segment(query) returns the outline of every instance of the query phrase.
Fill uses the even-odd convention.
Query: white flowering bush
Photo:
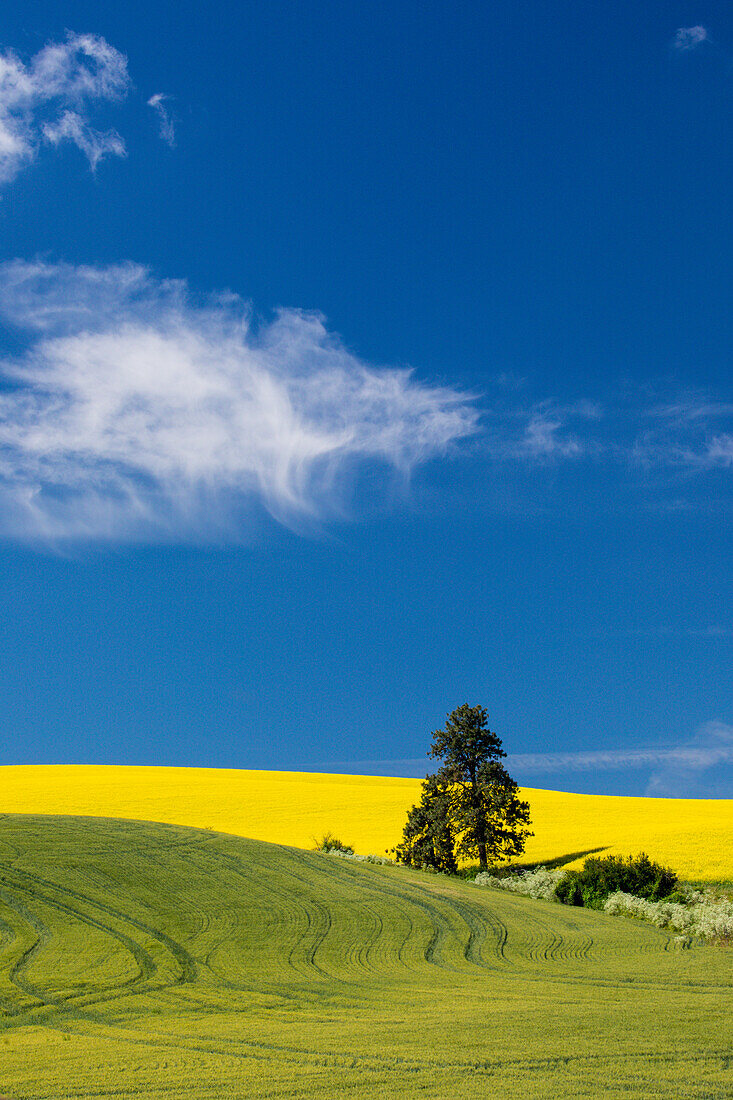
[[[711,940],[733,940],[733,900],[718,897],[709,890],[699,890],[682,885],[673,896],[675,900],[667,899],[652,901],[619,890],[610,894],[603,905],[603,910],[610,915],[619,915],[648,921],[660,928],[666,928],[677,933],[672,942],[678,947],[687,949],[695,936]],[[561,868],[555,870],[539,867],[533,870],[499,876],[485,871],[476,875],[475,884],[479,886],[489,886],[536,899],[558,901],[555,891],[557,886],[568,874]]]
[[[557,901],[555,894],[555,888],[560,880],[565,877],[566,872],[561,869],[549,870],[544,867],[539,867],[533,870],[504,876],[493,875],[488,872],[479,872],[474,880],[476,885],[494,887],[540,900]]]
[[[667,901],[652,902],[618,890],[608,897],[603,910],[612,915],[623,915],[646,920],[661,928],[669,928],[679,933],[698,936],[708,939],[733,939],[733,902],[708,895],[700,891],[690,892],[687,904]]]
[[[355,853],[349,849],[332,848],[327,850],[327,854],[341,858],[359,862],[382,865],[392,865],[394,861],[387,857],[372,853],[365,855]]]

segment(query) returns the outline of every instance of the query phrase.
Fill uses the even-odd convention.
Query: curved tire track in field
[[[314,973],[322,978],[330,976],[315,962],[315,955],[328,934],[331,924],[331,919],[326,907],[314,899],[309,905],[296,892],[287,889],[286,884],[281,881],[273,881],[270,873],[267,883],[267,891],[270,897],[278,900],[285,927],[294,929],[294,936],[287,950],[287,967],[307,978]],[[256,871],[235,856],[218,852],[219,860],[231,877],[250,889],[254,886],[260,893],[264,892]],[[282,939],[283,927],[281,923],[280,931]]]
[[[253,1095],[272,1067],[286,1065],[289,1080],[332,1078],[345,1095],[360,1092],[360,1073],[373,1074],[387,1091],[397,1079],[409,1096],[443,1069],[462,1081],[473,1074],[488,1096],[506,1066],[526,1083],[544,1074],[595,1073],[605,1057],[583,1049],[559,1053],[555,1035],[536,1047],[517,1044],[503,1055],[489,1037],[483,1047],[473,1041],[486,1004],[503,989],[511,1000],[566,1005],[581,991],[580,1004],[595,1004],[607,994],[635,1009],[637,990],[660,990],[656,1005],[693,990],[702,1004],[714,990],[722,1006],[729,989],[718,972],[697,973],[698,954],[681,957],[683,979],[665,951],[670,938],[655,929],[399,868],[367,865],[228,837],[139,826],[116,830],[97,822],[87,833],[67,827],[66,849],[53,838],[64,836],[63,821],[47,824],[49,843],[37,821],[25,847],[17,824],[18,843],[0,848],[0,1005],[6,1033],[39,1024],[85,1041],[61,1050],[73,1073],[88,1050],[130,1049],[121,1057],[132,1072],[144,1059],[192,1067],[191,1097],[207,1074],[231,1063],[232,1096]],[[425,1030],[424,1040],[394,1053],[389,1042],[408,1026],[412,1006],[429,1005],[435,996],[448,1013],[462,1003],[468,1045],[442,1040],[443,1016]],[[38,1088],[17,1092],[44,1100],[65,1096],[122,1096],[127,1078],[98,1089],[93,1066],[84,1088],[69,1078],[55,1091],[44,1077]],[[692,1069],[701,1061],[667,1034],[653,1056]],[[619,1048],[628,1059],[623,1084],[646,1072],[645,1051]],[[134,1092],[149,1099],[165,1094],[186,1095],[184,1086],[153,1083]],[[722,1033],[703,1050],[708,1066],[730,1054]],[[88,939],[89,982],[84,983],[84,936]],[[363,1032],[343,1026],[361,1013]],[[653,951],[663,962],[641,973]],[[243,1080],[257,1082],[253,1092],[236,1091]],[[272,1095],[304,1095],[296,1085]]]
[[[4,867],[2,900],[36,931],[35,939],[13,966],[9,974],[10,981],[20,991],[43,1006],[88,1006],[113,999],[122,995],[161,990],[196,980],[196,964],[184,947],[165,933],[98,899],[16,867]],[[67,917],[110,938],[134,960],[137,973],[123,981],[92,991],[54,993],[33,981],[27,973],[53,935],[48,920],[44,921],[32,908],[33,904],[63,918]],[[161,966],[136,936],[141,933],[157,943],[177,971],[171,978],[160,975]]]
[[[465,895],[460,899],[413,881],[406,883],[382,874],[376,878],[362,867],[324,856],[304,875],[302,854],[292,852],[286,866],[280,868],[279,880],[268,882],[267,889],[280,933],[289,925],[294,935],[284,965],[297,975],[347,983],[362,980],[374,972],[393,973],[396,963],[412,971],[420,961],[452,972],[468,966],[493,969],[497,967],[530,968],[540,961],[585,958],[594,943],[587,935],[568,940],[537,911],[524,912],[523,935],[518,938],[491,905]],[[5,868],[6,885],[16,880],[15,910],[35,927],[36,938],[13,968],[11,980],[27,995],[50,1005],[60,1001],[24,976],[50,936],[47,929],[30,907],[33,900],[112,938],[135,959],[136,975],[108,989],[64,994],[63,1002],[90,1004],[135,992],[150,992],[196,982],[197,962],[189,950],[159,927],[96,897],[16,867]],[[212,857],[215,871],[251,890],[259,869],[228,853],[206,851],[200,846],[177,845],[192,874],[212,874]],[[335,916],[317,894],[332,894],[334,885],[340,887],[348,904],[369,920],[330,965],[321,962],[331,936],[348,931],[342,927],[349,914]],[[237,983],[212,964],[212,955],[226,952],[236,926],[233,921],[201,961],[217,980],[229,988],[249,988],[252,982]],[[407,924],[399,944],[382,949],[385,926],[378,902],[388,900]],[[142,941],[146,936],[155,941],[174,974],[160,977],[160,966]],[[210,926],[212,917],[202,908],[196,918],[197,933]]]
[[[187,987],[186,1004],[216,1011],[232,996],[270,990],[279,1002],[294,998],[288,982],[303,996],[303,982],[358,989],[375,979],[408,980],[427,968],[448,974],[514,971],[543,980],[563,981],[563,964],[571,966],[574,980],[599,983],[598,975],[579,973],[597,949],[585,923],[570,911],[494,892],[388,868],[353,863],[328,856],[196,833],[188,841],[137,843],[121,850],[129,870],[122,889],[105,863],[111,847],[88,845],[72,876],[62,882],[31,867],[19,849],[10,861],[0,861],[1,898],[20,929],[0,945],[1,959],[9,956],[20,933],[29,941],[6,975],[23,999],[6,1011],[24,1017],[32,1007],[53,1009],[60,1020],[65,1009],[86,1013],[90,1021],[106,1005],[131,996],[176,995],[177,988]],[[45,955],[64,934],[64,922],[85,927],[110,941],[110,950],[129,957],[135,971],[127,979],[76,988],[36,980]],[[181,926],[173,935],[156,916],[156,891],[175,895]],[[252,967],[252,955],[268,937],[274,941],[260,971]],[[651,937],[638,950],[660,951],[662,939]],[[99,894],[108,880],[112,884],[106,896]]]
[[[16,940],[20,939],[19,923],[27,932],[26,938],[30,941],[25,948],[21,949],[7,971],[7,978],[10,985],[14,987],[34,1004],[44,1003],[33,988],[23,981],[22,974],[24,969],[38,951],[42,944],[50,938],[49,929],[31,910],[27,908],[13,892],[3,888],[0,892],[0,899],[16,918],[16,924],[8,923],[7,927],[12,931],[6,948],[6,953],[12,953]],[[8,1009],[10,1015],[14,1014],[12,1009]]]
[[[391,877],[387,878],[373,867],[351,864],[333,857],[323,856],[323,874],[331,880],[345,882],[357,895],[370,892],[381,898],[388,898],[393,902],[397,902],[408,915],[410,927],[396,954],[404,964],[408,945],[414,939],[418,958],[427,963],[449,971],[459,970],[465,958],[474,963],[478,961],[476,945],[488,937],[485,924],[464,906],[457,903],[450,897],[437,894],[417,883],[401,883]],[[394,950],[387,970],[394,972]]]

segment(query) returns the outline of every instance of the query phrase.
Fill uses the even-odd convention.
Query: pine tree
[[[505,756],[500,738],[488,728],[488,715],[483,707],[464,704],[448,714],[445,729],[434,731],[429,756],[441,763],[437,772],[425,778],[420,803],[409,811],[402,842],[395,851],[398,859],[415,866],[428,865],[441,870],[455,870],[456,857],[477,858],[482,869],[493,863],[521,854],[530,831],[529,804],[521,799],[518,786],[500,762]]]

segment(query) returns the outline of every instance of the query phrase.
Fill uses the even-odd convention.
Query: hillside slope
[[[399,841],[407,809],[418,798],[420,780],[289,772],[270,772],[222,769],[63,765],[45,766],[0,766],[1,806],[6,812],[101,816],[187,825],[278,843],[311,848],[314,838],[330,829],[362,853],[382,853]],[[600,848],[624,854],[645,849],[653,858],[669,863],[686,879],[733,880],[733,800],[684,800],[581,795],[527,788],[523,793],[530,801],[535,836],[528,843],[525,859],[532,861],[553,859],[566,854]]]
[[[731,952],[702,945],[683,951],[665,933],[641,923],[530,900],[400,868],[358,865],[330,857],[197,830],[130,822],[5,816],[0,824],[0,1092],[17,1100],[106,1100],[135,1097],[199,1100],[259,1097],[473,1098],[522,1094],[532,1097],[623,1095],[708,1098],[730,1096],[731,1017],[728,1008],[733,962]]]

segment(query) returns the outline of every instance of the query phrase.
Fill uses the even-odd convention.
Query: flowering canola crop
[[[124,818],[194,826],[307,849],[328,830],[362,853],[383,853],[399,841],[407,809],[419,798],[420,780],[415,779],[222,769],[146,767],[105,765],[26,765],[0,767],[0,808],[3,812]],[[539,861],[599,848],[622,854],[646,851],[652,858],[671,865],[683,878],[701,880],[733,880],[733,800],[694,800],[584,795],[526,788],[523,793],[530,803],[534,836],[528,842],[523,861]]]

